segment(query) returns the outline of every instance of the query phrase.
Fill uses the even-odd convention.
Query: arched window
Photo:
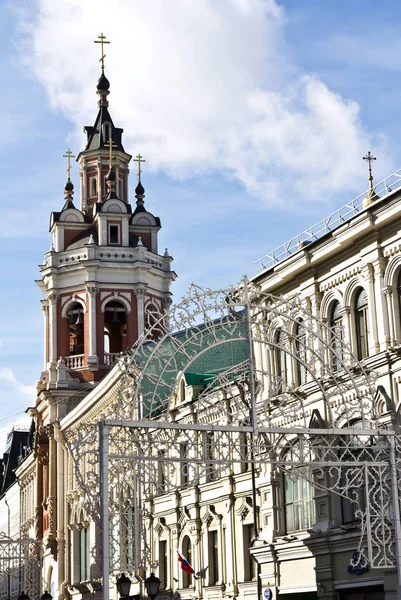
[[[185,536],[182,543],[182,555],[188,562],[192,567],[192,547],[191,542],[188,536]],[[187,588],[191,586],[192,582],[192,574],[188,573],[183,570],[182,573],[182,587]]]
[[[285,518],[286,530],[287,533],[307,529],[311,527],[315,519],[314,510],[313,488],[310,482],[302,476],[297,474],[296,468],[292,467],[291,472],[283,474],[284,482]],[[285,456],[287,460],[296,462],[299,458],[299,453],[300,449],[298,444],[294,444]]]
[[[145,314],[145,328],[147,333],[147,337],[150,339],[156,340],[160,338],[163,333],[162,323],[157,324],[162,315],[160,311],[155,304],[151,303],[146,305]]]
[[[343,320],[340,303],[337,301],[331,306],[330,321],[329,325],[330,329],[330,337],[331,359],[332,366],[335,371],[341,367],[344,356],[343,343],[344,343]]]
[[[103,125],[103,139],[105,143],[111,139],[112,139],[111,132],[112,131],[110,122],[105,122]]]
[[[355,299],[355,312],[354,310],[355,317],[356,339],[357,358],[361,360],[365,358],[369,355],[368,344],[368,303],[367,294],[364,289],[360,289]]]
[[[105,364],[111,364],[114,362],[116,355],[126,349],[127,345],[126,339],[127,329],[126,308],[122,303],[113,300],[107,303],[104,312],[105,352]]]
[[[84,309],[80,303],[76,302],[70,308],[67,313],[67,317],[69,324],[69,356],[84,354]]]
[[[84,525],[80,530],[79,542],[80,542],[79,550],[80,566],[80,581],[82,582],[90,580],[90,531],[88,525]]]
[[[97,177],[91,177],[90,180],[90,197],[96,197],[97,195]]]
[[[303,319],[299,318],[297,322],[295,332],[295,346],[296,368],[296,377],[298,385],[303,385],[306,381],[306,377],[307,373],[306,368],[306,332],[305,328],[303,324]]]
[[[276,370],[276,389],[277,393],[282,393],[285,391],[288,381],[288,357],[286,349],[287,340],[286,335],[281,329],[277,329],[275,336],[275,348]]]

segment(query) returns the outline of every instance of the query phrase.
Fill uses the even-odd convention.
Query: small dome
[[[112,168],[110,168],[106,176],[106,182],[109,181],[116,181],[116,174],[114,169]]]
[[[138,195],[144,195],[145,190],[144,189],[140,181],[139,181],[137,186],[135,190],[135,194]]]
[[[97,90],[100,91],[105,91],[109,90],[110,86],[110,84],[108,80],[104,74],[102,72],[102,74],[99,79],[97,85]]]
[[[74,186],[70,179],[68,179],[65,185],[64,191],[67,192],[72,192],[74,190]]]

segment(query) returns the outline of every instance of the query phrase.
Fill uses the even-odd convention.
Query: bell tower
[[[99,382],[110,369],[121,352],[134,344],[154,318],[153,314],[167,311],[171,302],[170,287],[177,275],[171,269],[172,258],[167,250],[161,255],[158,248],[158,233],[161,227],[160,219],[145,208],[145,191],[141,179],[143,158],[139,153],[134,160],[138,165],[134,211],[129,202],[129,166],[132,156],[125,151],[122,143],[123,129],[115,127],[109,111],[110,84],[104,73],[103,35],[102,37],[102,72],[97,84],[98,112],[93,126],[85,126],[86,146],[77,156],[80,179],[80,195],[79,208],[75,205],[70,161],[73,156],[70,150],[64,155],[67,159],[67,180],[64,190],[64,203],[60,211],[52,212],[50,218],[51,247],[40,267],[40,278],[37,282],[43,293],[44,335],[45,341],[44,368],[38,389],[78,389],[87,384]]]

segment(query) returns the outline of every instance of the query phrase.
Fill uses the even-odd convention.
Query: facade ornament
[[[57,302],[58,296],[59,295],[54,292],[50,292],[47,297],[47,298],[51,305],[55,305]]]
[[[92,298],[96,296],[99,290],[96,286],[87,286],[87,291],[90,297],[92,297]]]
[[[137,298],[143,300],[146,294],[147,290],[147,288],[145,287],[139,287],[135,289],[134,292],[136,294]]]

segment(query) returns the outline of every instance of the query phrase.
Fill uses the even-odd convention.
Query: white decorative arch
[[[350,308],[354,301],[356,293],[358,288],[362,288],[368,291],[366,281],[360,276],[354,276],[349,283],[344,293],[344,307]]]
[[[79,222],[84,223],[84,217],[82,213],[77,209],[73,208],[69,208],[61,212],[60,218],[60,222]]]
[[[103,313],[105,312],[105,308],[108,303],[112,301],[117,301],[124,305],[126,309],[127,313],[127,314],[131,312],[131,306],[127,299],[117,293],[117,294],[113,293],[108,296],[102,301],[101,306],[101,312]]]
[[[116,199],[112,199],[106,200],[103,206],[103,212],[112,213],[127,213],[127,207],[125,203],[119,199],[114,198]]]
[[[393,286],[393,288],[397,288],[397,281],[401,267],[401,256],[395,256],[387,264],[384,276],[384,286]]]
[[[334,302],[339,302],[343,308],[344,299],[343,295],[339,289],[333,289],[324,294],[321,303],[321,315],[323,319],[330,319],[330,311],[332,306]]]
[[[71,305],[78,303],[82,306],[85,315],[86,312],[87,314],[87,310],[85,302],[79,297],[77,296],[78,297],[73,297],[66,301],[62,309],[62,313],[61,313],[63,318],[67,318],[67,314]]]
[[[134,215],[134,216],[132,220],[132,225],[137,225],[154,226],[156,225],[156,221],[154,217],[149,213],[145,212],[141,212]]]

